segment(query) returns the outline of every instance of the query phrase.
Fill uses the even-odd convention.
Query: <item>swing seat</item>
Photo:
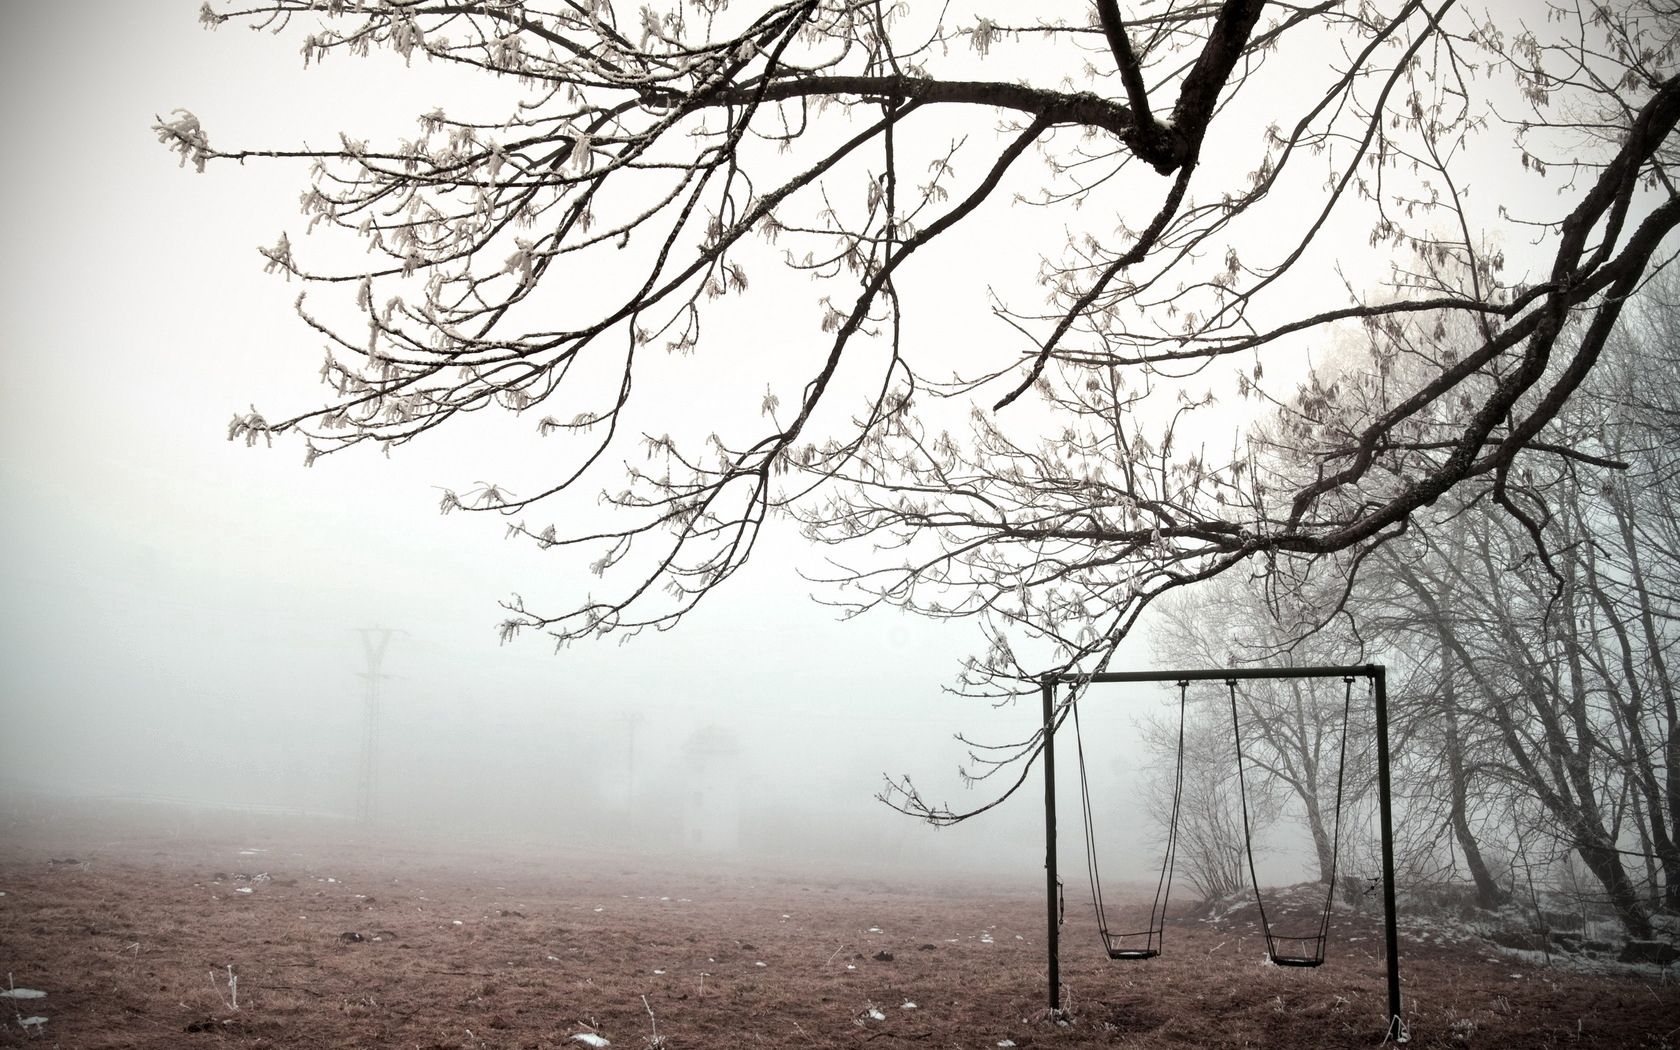
[[[1313,968],[1321,965],[1323,961],[1322,957],[1312,956],[1284,956],[1271,956],[1271,964],[1282,967]]]
[[[1139,960],[1157,957],[1160,953],[1158,949],[1150,948],[1131,949],[1125,948],[1107,947],[1107,956],[1112,960]]]
[[[1313,968],[1320,966],[1324,960],[1324,939],[1319,936],[1302,936],[1296,937],[1277,935],[1272,935],[1270,939],[1271,943],[1270,960],[1272,964],[1280,967]],[[1286,943],[1296,951],[1280,950]]]
[[[1140,960],[1154,958],[1161,954],[1159,945],[1162,931],[1157,929],[1127,933],[1103,933],[1103,940],[1106,953],[1109,959],[1123,961]],[[1131,946],[1123,943],[1127,940],[1145,939],[1143,946]]]

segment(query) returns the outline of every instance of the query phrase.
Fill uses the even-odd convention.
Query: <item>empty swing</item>
[[[1175,861],[1182,786],[1186,695],[1188,680],[1178,682],[1180,693],[1180,713],[1174,788],[1166,847],[1147,929],[1123,932],[1111,931],[1106,914],[1096,849],[1092,807],[1087,777],[1077,703],[1070,700],[1073,716],[1082,801],[1088,871],[1099,930],[1106,954],[1111,960],[1137,960],[1153,958],[1161,954],[1166,913]]]
[[[1307,968],[1320,966],[1324,962],[1330,915],[1333,904],[1339,857],[1339,842],[1349,716],[1354,677],[1344,677],[1345,690],[1334,816],[1329,884],[1316,933],[1304,934],[1274,934],[1267,916],[1254,864],[1237,704],[1237,679],[1227,679],[1235,740],[1245,848],[1269,959],[1274,965]]]

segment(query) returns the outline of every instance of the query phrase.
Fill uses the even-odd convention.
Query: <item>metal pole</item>
[[[1043,716],[1043,745],[1046,828],[1046,860],[1048,975],[1048,1005],[1051,1010],[1059,1010],[1059,929],[1057,909],[1057,889],[1058,885],[1057,854],[1056,790],[1054,754],[1054,708],[1055,675],[1045,675],[1041,681]]]
[[[1057,918],[1057,887],[1053,729],[1054,687],[1058,683],[1124,683],[1313,678],[1358,676],[1374,680],[1376,700],[1380,818],[1384,892],[1386,959],[1388,999],[1386,1037],[1400,1043],[1410,1040],[1403,1020],[1400,991],[1390,786],[1386,678],[1386,667],[1375,664],[1264,668],[1224,668],[1079,674],[1072,672],[1044,675],[1041,680],[1044,726],[1047,897],[1048,901],[1049,1002],[1052,1009],[1059,1009],[1059,934]]]
[[[355,628],[361,639],[368,670],[362,675],[368,684],[364,705],[363,731],[359,764],[356,809],[358,822],[365,827],[372,823],[377,789],[379,719],[382,696],[381,684],[383,677],[381,667],[393,630],[385,628]]]
[[[1354,676],[1371,677],[1376,671],[1379,665],[1313,665],[1309,666],[1269,668],[1248,668],[1244,667],[1126,672],[1104,672],[1089,674],[1066,672],[1053,676],[1058,682],[1127,683],[1226,680],[1318,678]]]
[[[1378,755],[1379,803],[1383,880],[1388,1010],[1385,1037],[1401,1043],[1409,1039],[1402,1017],[1398,953],[1391,797],[1386,680],[1386,667],[1373,666],[1375,682],[1375,703]]]

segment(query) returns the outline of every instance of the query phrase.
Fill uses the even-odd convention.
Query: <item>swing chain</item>
[[[1183,782],[1183,767],[1188,679],[1177,681],[1179,689],[1179,723],[1177,757],[1171,813],[1169,819],[1168,837],[1147,930],[1116,932],[1110,929],[1105,906],[1095,839],[1094,818],[1086,768],[1078,707],[1073,701],[1074,688],[1070,688],[1069,704],[1073,718],[1081,793],[1081,804],[1086,844],[1087,866],[1099,930],[1106,954],[1112,959],[1147,959],[1160,955],[1164,938],[1164,925],[1175,866]],[[1139,937],[1146,939],[1142,947],[1131,947],[1128,942]]]
[[[1276,964],[1296,966],[1318,966],[1323,961],[1337,878],[1347,743],[1352,690],[1356,677],[1344,676],[1345,691],[1335,804],[1335,823],[1332,838],[1331,868],[1328,880],[1329,884],[1317,934],[1309,936],[1274,935],[1268,920],[1254,865],[1251,830],[1246,795],[1241,736],[1237,704],[1237,682],[1235,678],[1226,679],[1230,697],[1233,731],[1235,742],[1245,847],[1263,934],[1267,942],[1268,954]],[[1311,940],[1317,948],[1311,956],[1294,955],[1279,956],[1275,944],[1276,940],[1306,942]]]

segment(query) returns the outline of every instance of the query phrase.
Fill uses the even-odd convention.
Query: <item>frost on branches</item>
[[[1593,367],[1625,299],[1673,248],[1680,207],[1671,179],[1680,97],[1672,0],[1555,7],[1522,29],[1449,1],[1352,0],[1301,7],[1240,0],[1189,7],[1104,0],[976,9],[865,0],[546,4],[286,1],[205,9],[205,23],[241,22],[293,41],[307,67],[371,57],[392,78],[437,62],[475,71],[498,90],[425,111],[408,127],[346,129],[336,146],[216,148],[186,110],[155,125],[162,143],[195,166],[260,159],[308,163],[303,223],[264,252],[268,269],[302,286],[298,314],[329,349],[320,370],[329,400],[289,415],[236,417],[230,437],[295,435],[312,459],[368,444],[390,449],[478,409],[529,416],[551,473],[447,494],[444,508],[506,516],[513,534],[561,556],[581,548],[602,578],[598,592],[508,600],[503,637],[542,630],[560,641],[670,627],[742,565],[769,520],[792,518],[829,556],[823,597],[853,611],[883,603],[976,623],[986,641],[957,688],[994,699],[1032,690],[1043,672],[1100,669],[1157,596],[1241,566],[1286,589],[1311,576],[1341,579],[1450,490],[1489,504],[1538,537],[1545,501],[1523,483],[1525,460],[1569,453],[1540,439]],[[679,368],[751,377],[741,413],[712,406],[698,437],[639,414],[645,390]],[[800,374],[765,380],[739,365],[741,302],[757,299]],[[894,802],[939,820],[961,819],[904,787]],[[1002,758],[1024,776],[1037,736]],[[611,515],[573,513],[600,491]]]

